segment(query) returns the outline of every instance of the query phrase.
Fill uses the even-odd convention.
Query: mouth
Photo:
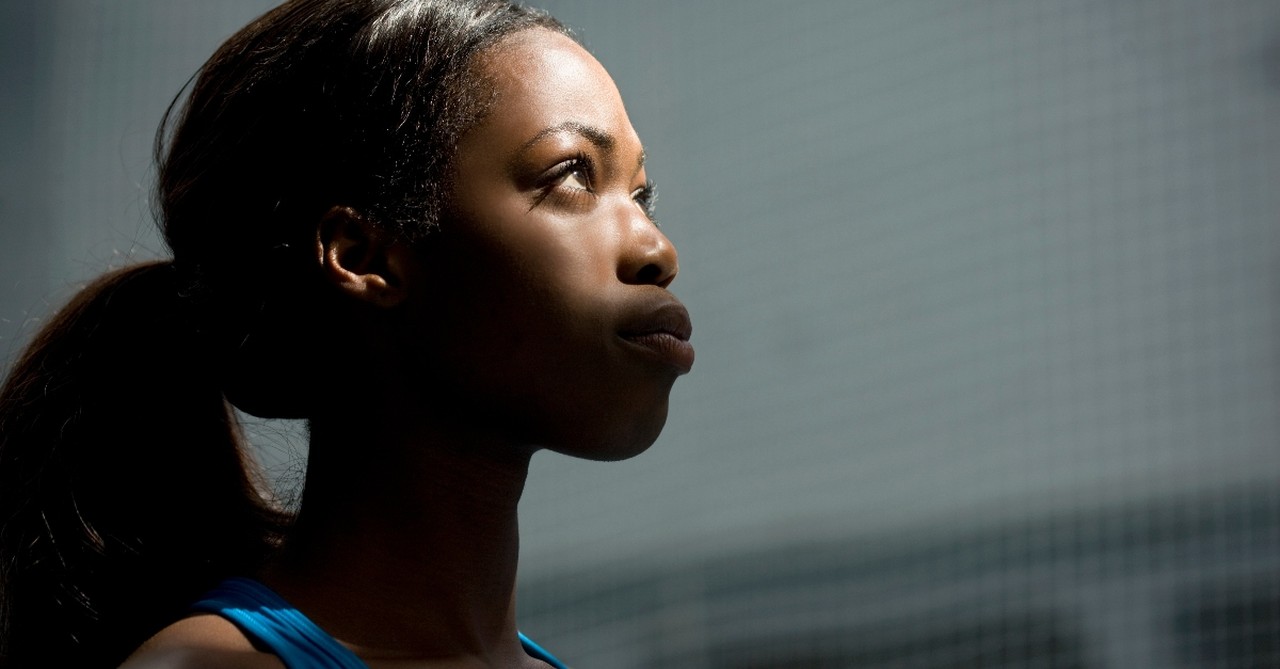
[[[642,316],[619,332],[620,338],[651,358],[675,368],[680,375],[691,371],[695,356],[693,347],[689,342],[692,332],[692,326],[687,310],[678,301],[670,300],[653,309],[646,310]]]

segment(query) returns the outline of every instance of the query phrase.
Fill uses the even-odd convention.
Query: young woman
[[[173,259],[116,270],[87,287],[44,328],[14,368],[0,398],[0,611],[3,666],[250,667],[561,667],[516,630],[513,598],[518,546],[516,508],[532,453],[542,448],[598,460],[630,457],[652,444],[664,424],[670,387],[693,363],[689,317],[668,289],[677,272],[676,250],[652,222],[644,152],[610,76],[553,18],[497,0],[295,0],[273,10],[234,36],[205,65],[171,131],[161,131],[158,210]],[[227,401],[255,415],[309,418],[311,444],[305,490],[295,518],[272,509],[261,497]]]

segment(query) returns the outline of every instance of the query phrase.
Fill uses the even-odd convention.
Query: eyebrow
[[[549,136],[566,132],[578,135],[586,139],[598,148],[605,151],[611,151],[617,144],[616,139],[606,131],[577,121],[567,121],[541,130],[530,139],[520,146],[519,153],[524,152]],[[642,147],[637,162],[637,172],[645,165],[646,154]]]

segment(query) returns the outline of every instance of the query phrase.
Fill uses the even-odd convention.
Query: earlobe
[[[393,307],[405,300],[407,283],[405,275],[408,249],[350,207],[336,206],[324,214],[317,227],[316,251],[323,277],[342,293],[380,307]]]

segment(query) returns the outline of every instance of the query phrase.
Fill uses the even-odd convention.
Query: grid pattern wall
[[[587,667],[1263,667],[1277,663],[1277,487],[1280,483],[1276,319],[1280,196],[1280,8],[1275,2],[1056,1],[634,3],[628,7],[554,0],[548,6],[576,27],[617,79],[649,154],[660,193],[658,217],[681,251],[682,276],[673,286],[692,309],[700,358],[693,374],[677,384],[669,430],[650,453],[627,463],[600,465],[543,457],[526,498],[526,612],[535,613],[550,589],[591,611],[545,613],[550,641]],[[615,600],[571,599],[598,586]]]
[[[680,249],[682,274],[673,287],[693,313],[699,363],[676,387],[667,431],[651,451],[626,463],[586,463],[548,455],[536,459],[523,506],[522,625],[576,666],[607,668],[955,667],[1280,667],[1280,122],[1280,5],[1272,0],[956,0],[676,1],[543,0],[540,4],[573,26],[618,81],[659,188],[658,219]],[[1,351],[30,332],[24,322],[117,257],[156,249],[146,209],[149,137],[168,99],[222,38],[271,3],[83,2],[3,6],[4,91],[16,113],[0,116]],[[272,437],[266,455],[279,472],[297,471],[278,454],[289,449]]]

